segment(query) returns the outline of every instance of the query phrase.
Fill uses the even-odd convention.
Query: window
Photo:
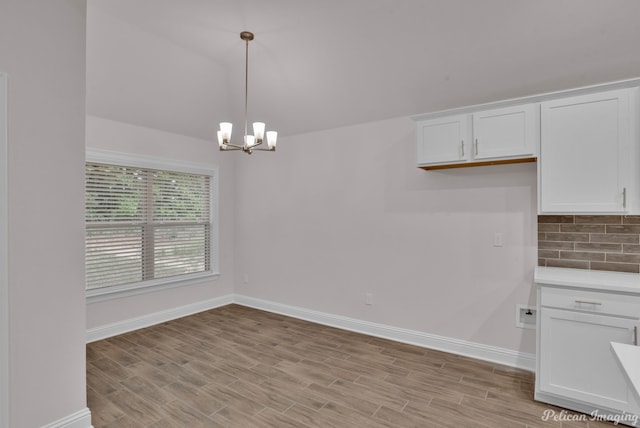
[[[185,280],[200,279],[215,273],[214,252],[216,236],[212,212],[215,184],[214,170],[207,173],[186,171],[190,169],[176,164],[165,164],[163,169],[140,166],[159,163],[141,162],[129,157],[108,162],[95,155],[96,161],[87,159],[85,182],[85,217],[86,223],[85,246],[86,288],[89,296],[109,294],[152,287],[178,285]]]

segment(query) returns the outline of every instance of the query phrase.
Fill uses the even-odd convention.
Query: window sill
[[[218,279],[220,274],[216,272],[207,272],[185,276],[179,279],[171,278],[166,278],[155,280],[141,282],[119,286],[108,287],[97,289],[87,290],[85,295],[87,304],[95,303],[103,301],[150,293],[173,288],[199,284],[209,281]]]

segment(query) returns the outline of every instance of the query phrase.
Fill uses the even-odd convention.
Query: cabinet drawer
[[[541,306],[595,313],[609,314],[636,318],[640,319],[640,296],[635,296],[571,289],[547,287],[542,287],[541,292]]]

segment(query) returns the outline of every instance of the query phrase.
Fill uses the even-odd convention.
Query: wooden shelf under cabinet
[[[459,163],[453,164],[431,165],[419,166],[419,168],[426,170],[436,170],[445,169],[462,168],[482,166],[497,165],[512,164],[525,163],[536,162],[538,157],[528,157],[526,158],[505,159],[471,162]]]

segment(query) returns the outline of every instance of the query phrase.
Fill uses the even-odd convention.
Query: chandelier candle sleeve
[[[253,124],[254,136],[257,142],[258,141],[262,141],[264,137],[265,123],[261,122],[254,122]]]
[[[221,123],[220,124],[220,128],[222,135],[223,140],[230,140],[232,131],[232,123],[227,122],[223,122]]]
[[[232,123],[226,122],[221,122],[220,125],[220,129],[217,134],[218,134],[218,140],[220,148],[223,149],[223,146],[227,144],[230,141],[232,129]]]
[[[256,144],[254,136],[250,135],[246,135],[245,138],[245,148],[247,148],[247,149],[252,147]]]
[[[277,132],[273,131],[266,132],[267,142],[267,148],[262,148],[258,147],[263,143],[265,134],[265,122],[253,122],[253,129],[254,135],[248,135],[247,129],[248,93],[248,51],[249,41],[254,39],[253,33],[246,31],[240,32],[240,38],[245,41],[246,45],[245,58],[245,92],[244,115],[244,145],[231,144],[231,138],[232,124],[229,122],[221,122],[217,135],[220,150],[241,150],[250,155],[254,150],[267,151],[275,151],[276,147]]]
[[[267,139],[267,144],[269,149],[271,150],[275,150],[277,138],[277,132],[275,131],[269,131],[266,133]]]

